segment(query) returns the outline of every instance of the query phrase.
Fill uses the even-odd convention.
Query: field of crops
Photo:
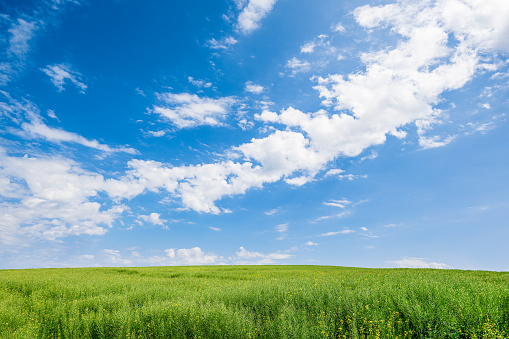
[[[17,270],[0,270],[0,338],[509,338],[509,273],[419,269],[369,269],[313,266],[204,266],[196,267],[98,268]]]

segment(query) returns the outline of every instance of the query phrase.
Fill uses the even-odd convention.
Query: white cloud
[[[262,19],[271,11],[277,1],[278,0],[249,0],[248,4],[244,7],[243,11],[239,15],[237,23],[238,27],[243,34],[248,34],[259,28],[259,24]]]
[[[339,110],[350,110],[359,123],[359,129],[353,132],[360,143],[363,134],[366,143],[375,145],[384,142],[386,132],[405,137],[397,132],[398,127],[435,116],[440,116],[441,112],[432,108],[442,92],[460,88],[471,79],[480,67],[479,49],[504,48],[502,42],[508,38],[498,33],[507,29],[508,24],[501,19],[499,9],[507,15],[508,4],[501,1],[478,2],[460,5],[458,1],[445,0],[436,2],[406,2],[378,7],[364,6],[354,10],[357,22],[369,29],[384,25],[389,26],[405,38],[393,49],[362,54],[362,59],[366,66],[366,72],[351,74],[346,78],[340,75],[332,75],[325,79],[319,78],[317,89],[324,100],[323,104]],[[466,21],[471,23],[473,27],[454,22],[452,14],[456,5],[465,11]],[[442,141],[430,139],[423,136],[421,142],[423,147],[432,147],[443,146],[451,141],[450,136]],[[459,42],[454,46],[449,45],[449,33],[455,35]],[[369,132],[365,129],[368,121],[373,127]],[[493,21],[480,19],[490,16],[497,18]],[[350,116],[343,114],[339,120],[348,120]],[[479,38],[481,31],[483,38]]]
[[[170,265],[205,265],[216,264],[221,258],[215,255],[206,254],[202,249],[198,247],[186,249],[177,249],[173,248],[164,250],[167,256],[166,261]]]
[[[252,251],[247,251],[243,246],[233,255],[226,259],[221,256],[206,252],[199,247],[191,248],[169,248],[164,251],[164,255],[158,255],[146,256],[141,252],[131,249],[130,255],[121,255],[120,250],[106,249],[101,251],[106,264],[117,266],[123,266],[128,265],[132,266],[153,265],[164,266],[197,265],[219,265],[229,263],[244,265],[253,265],[274,264],[290,258],[294,255],[288,253],[296,250],[295,248],[285,251],[281,251],[270,253],[263,253]],[[96,263],[100,259],[95,256]],[[95,259],[90,257],[85,259],[90,260]]]
[[[23,67],[28,53],[30,49],[30,40],[32,40],[36,31],[42,23],[35,21],[28,21],[20,18],[14,21],[13,22],[8,30],[9,35],[7,39],[2,39],[3,43],[7,40],[7,44],[3,44],[6,48],[1,50],[2,60],[0,63],[0,85],[6,85]]]
[[[67,79],[78,88],[80,92],[84,94],[87,87],[81,80],[82,76],[78,71],[71,70],[69,66],[61,64],[57,64],[55,65],[49,65],[45,68],[40,70],[50,77],[52,83],[57,87],[59,92],[63,91],[65,90],[64,86]]]
[[[378,157],[378,153],[376,151],[372,151],[370,154],[365,156],[360,159],[360,163],[361,162],[365,160],[370,160],[374,159]]]
[[[363,175],[345,174],[347,175],[338,175],[337,177],[341,180],[346,179],[350,181],[352,181],[356,179],[362,178],[364,179],[368,177],[369,176],[365,174]]]
[[[12,35],[9,39],[9,45],[8,52],[20,59],[24,59],[29,50],[29,42],[33,37],[37,29],[38,29],[36,21],[28,22],[22,19],[18,19],[11,27],[8,31]]]
[[[254,94],[262,94],[265,89],[263,86],[259,85],[256,84],[250,81],[247,81],[245,85],[245,91]]]
[[[178,129],[189,128],[203,125],[220,126],[224,125],[223,121],[230,112],[230,107],[238,101],[233,97],[224,97],[216,99],[201,97],[195,94],[183,93],[180,94],[166,93],[157,94],[162,106],[154,106],[153,112],[157,113],[170,120]]]
[[[59,158],[46,158],[12,157],[0,152],[0,181],[3,187],[0,193],[4,197],[12,198],[5,201],[0,207],[0,242],[7,244],[25,244],[32,239],[41,239],[52,240],[73,235],[103,235],[107,230],[127,207],[123,205],[114,203],[107,209],[100,203],[92,200],[97,197],[99,192],[104,190],[104,178],[100,175],[82,170],[76,163],[67,159]]]
[[[347,229],[344,230],[332,232],[329,232],[321,234],[318,236],[324,237],[333,236],[341,234],[347,234],[354,233],[355,231]]]
[[[320,221],[327,220],[333,218],[343,218],[349,215],[350,215],[351,212],[347,210],[340,213],[332,214],[333,215],[328,215],[317,218],[313,221],[310,222],[315,223]]]
[[[318,246],[318,243],[315,243],[311,241],[308,241],[304,244],[307,246]]]
[[[365,227],[360,227],[361,231],[362,229],[361,235],[366,238],[377,238],[381,236],[379,236],[374,234]]]
[[[326,78],[315,77],[324,105],[339,111],[332,114],[323,110],[307,114],[291,107],[276,113],[265,110],[254,118],[266,123],[283,125],[284,130],[275,130],[265,138],[254,139],[231,150],[231,159],[216,163],[174,167],[152,161],[133,160],[129,162],[130,169],[124,178],[105,181],[103,188],[111,196],[122,198],[132,197],[143,192],[163,189],[181,199],[184,207],[200,212],[219,213],[226,210],[215,206],[215,202],[226,196],[245,193],[249,189],[262,186],[282,179],[291,184],[301,184],[310,180],[324,169],[327,164],[338,157],[354,157],[360,155],[366,148],[385,143],[387,134],[405,137],[400,127],[440,117],[442,112],[432,106],[439,102],[441,92],[460,88],[480,70],[480,53],[485,58],[492,48],[503,48],[508,35],[501,34],[508,24],[503,20],[481,20],[480,14],[502,18],[508,5],[494,0],[467,4],[466,18],[480,31],[469,30],[468,26],[454,20],[444,8],[455,3],[451,0],[421,3],[403,2],[394,5],[377,7],[364,6],[354,12],[356,20],[369,30],[384,25],[403,37],[396,47],[363,54],[361,59],[367,70],[346,75],[331,75]],[[168,118],[179,128],[207,125],[221,126],[235,100],[231,97],[212,99],[186,93],[178,94],[165,93],[158,96],[163,105],[155,106],[153,111]],[[451,141],[431,139],[423,134],[421,147],[435,146]],[[288,68],[298,70],[310,66],[295,58],[287,64]],[[494,4],[498,4],[502,15],[495,10]],[[448,38],[451,33],[458,39]]]
[[[400,223],[390,223],[392,224],[388,224],[383,227],[389,228],[392,228],[403,227],[404,225]]]
[[[265,215],[271,216],[276,214],[280,212],[280,209],[278,208],[274,209],[273,209],[269,211],[264,212]]]
[[[288,60],[285,67],[290,69],[293,75],[298,74],[296,73],[306,72],[310,70],[311,69],[311,65],[309,62],[300,60],[295,57],[291,58],[293,59]]]
[[[276,226],[275,229],[276,232],[283,233],[287,232],[289,224],[287,223],[283,224],[281,224]]]
[[[351,204],[352,202],[346,199],[338,200],[332,200],[332,199],[328,202],[324,202],[323,204],[328,206],[332,206],[342,208],[346,208],[346,206]]]
[[[291,258],[293,255],[287,253],[279,252],[270,253],[266,254],[258,252],[251,251],[247,251],[244,247],[240,247],[239,251],[236,252],[235,255],[229,258],[231,260],[236,264],[245,265],[262,265],[273,264],[277,263],[277,260],[282,260]]]
[[[232,149],[243,158],[243,162],[224,161],[219,163],[169,169],[160,163],[154,171],[164,174],[153,181],[148,180],[145,185],[164,187],[181,198],[184,206],[202,212],[220,213],[220,209],[213,203],[225,196],[245,193],[248,189],[283,179],[290,184],[300,184],[312,179],[331,161],[338,157],[356,157],[369,147],[384,144],[387,133],[403,139],[407,134],[400,128],[411,123],[418,126],[421,147],[427,148],[445,145],[453,140],[450,136],[443,139],[425,136],[424,132],[429,130],[431,124],[439,120],[444,113],[433,107],[438,103],[443,92],[461,88],[478,72],[486,69],[480,65],[480,52],[485,60],[493,47],[502,46],[507,36],[498,33],[505,30],[507,23],[501,20],[481,20],[478,13],[498,18],[502,17],[494,5],[498,3],[502,13],[508,7],[501,2],[489,1],[467,5],[467,18],[484,34],[481,40],[476,30],[465,32],[468,26],[452,22],[444,8],[453,4],[453,0],[444,0],[436,2],[403,2],[391,5],[376,7],[365,6],[353,11],[357,22],[368,29],[387,27],[403,37],[394,48],[366,53],[360,59],[366,66],[366,70],[346,75],[331,75],[325,78],[315,77],[316,86],[324,105],[338,111],[332,114],[323,110],[307,114],[291,107],[277,113],[266,110],[254,117],[268,124],[282,124],[285,130],[276,130],[266,138],[256,139]],[[295,57],[287,63],[288,68],[300,71],[310,66]],[[142,179],[144,174],[133,168],[133,176]],[[345,179],[354,179],[355,175],[344,175]]]
[[[419,139],[419,145],[420,145],[422,149],[429,149],[441,147],[445,146],[452,142],[456,137],[457,136],[449,136],[444,139],[442,139],[438,136],[430,136],[432,137],[421,136]]]
[[[217,40],[213,38],[207,41],[208,45],[211,49],[222,50],[227,50],[229,49],[238,42],[237,40],[230,36],[231,37],[225,37],[219,40]]]
[[[107,257],[106,261],[111,264],[115,266],[127,266],[132,264],[132,260],[122,258],[119,251],[117,250],[108,249],[104,249],[102,252]]]
[[[54,111],[52,110],[48,110],[47,113],[48,117],[58,120],[59,120]]]
[[[334,32],[339,32],[341,33],[346,32],[346,28],[341,24],[339,23],[332,27],[332,29]]]
[[[301,134],[290,132],[278,131],[264,139],[254,139],[249,143],[237,147],[233,150],[246,158],[244,163],[229,161],[191,166],[169,167],[157,162],[136,160],[129,162],[131,179],[126,178],[121,182],[132,183],[136,182],[150,190],[164,188],[169,192],[180,197],[184,206],[200,212],[215,213],[221,213],[220,209],[214,205],[215,201],[226,195],[243,194],[249,189],[280,180],[284,176],[289,176],[298,169],[312,173],[318,173],[323,163],[322,159],[317,158],[317,154],[307,149],[305,140]],[[128,185],[126,184],[126,194]]]
[[[94,260],[95,258],[95,256],[94,255],[84,254],[85,255],[81,255],[77,258],[79,259],[88,260],[86,261]]]
[[[24,98],[21,102],[11,98],[7,92],[0,91],[7,100],[9,104],[4,104],[0,102],[0,113],[11,119],[13,123],[20,126],[22,130],[11,130],[12,133],[25,138],[42,138],[48,141],[56,143],[67,142],[75,143],[102,151],[107,153],[120,152],[131,154],[139,154],[136,150],[132,148],[123,146],[119,147],[111,147],[101,143],[96,140],[89,140],[78,134],[66,131],[61,129],[50,127],[43,123],[43,119],[40,114],[39,109],[29,101]],[[54,119],[59,120],[51,109],[47,111],[48,116]]]
[[[301,53],[309,54],[313,53],[318,49],[324,54],[336,54],[336,47],[331,46],[331,42],[329,36],[324,34],[322,34],[310,41],[301,46]]]
[[[330,169],[330,171],[329,169],[325,175],[326,177],[329,176],[336,175],[340,175],[340,174],[345,172],[344,170],[338,169]]]
[[[159,213],[152,213],[149,215],[142,215],[138,216],[138,219],[148,222],[154,225],[164,226],[168,221],[164,219],[161,219]]]
[[[144,96],[142,97],[146,97],[146,95],[143,90],[138,87],[136,89],[135,87],[135,92],[139,95]]]
[[[386,261],[389,263],[394,264],[401,268],[425,268],[442,269],[446,269],[451,268],[449,265],[442,263],[433,262],[426,259],[421,258],[417,258],[407,257],[409,258],[404,258],[400,260],[392,261]]]
[[[316,43],[314,42],[308,42],[301,46],[301,53],[313,53],[314,51],[315,46],[316,48]]]
[[[195,79],[192,77],[188,77],[188,81],[195,86],[201,88],[208,88],[212,86],[212,84],[213,83],[202,80]]]
[[[208,228],[214,231],[219,232],[221,231],[221,228],[214,227],[210,227]]]
[[[130,154],[136,154],[139,152],[134,149],[129,147],[119,147],[113,148],[107,145],[101,143],[96,140],[89,140],[78,134],[55,128],[50,127],[41,122],[39,119],[35,119],[30,123],[23,123],[21,127],[25,134],[33,139],[37,137],[46,139],[48,141],[57,143],[64,142],[71,142],[75,143],[109,153],[118,152],[122,152]]]

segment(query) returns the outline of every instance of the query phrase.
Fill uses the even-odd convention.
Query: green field
[[[0,270],[0,338],[509,338],[509,273],[420,269],[374,269],[310,266],[203,266],[195,267],[101,268]]]

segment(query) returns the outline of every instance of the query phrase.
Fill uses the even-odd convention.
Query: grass
[[[15,270],[0,270],[0,338],[509,338],[509,273],[420,269],[371,269],[313,266],[208,266],[202,267],[94,268]]]

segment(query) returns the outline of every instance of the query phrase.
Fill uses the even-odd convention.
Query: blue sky
[[[509,145],[507,116],[509,103],[509,4],[506,0],[362,1],[313,0],[218,0],[208,1],[58,0],[24,1],[4,1],[0,13],[0,268],[230,264],[308,264],[370,267],[414,267],[509,270],[509,222]]]

